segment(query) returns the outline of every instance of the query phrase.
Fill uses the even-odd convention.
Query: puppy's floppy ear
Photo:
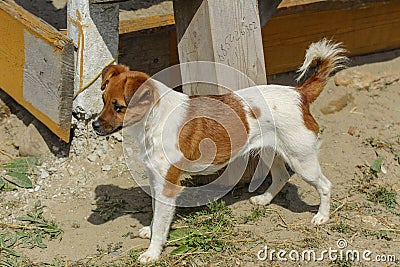
[[[117,64],[119,65],[109,65],[104,68],[102,72],[102,77],[101,90],[103,91],[106,87],[110,79],[110,78],[123,72],[129,71],[129,67],[126,66],[121,64]]]
[[[127,75],[127,80],[125,84],[124,91],[124,96],[126,104],[129,105],[130,102],[133,96],[137,93],[138,101],[140,97],[143,97],[142,94],[145,91],[151,91],[150,84],[149,76],[147,74],[140,72],[134,72],[132,71],[131,73]],[[146,95],[148,96],[153,92],[150,92],[150,93]],[[140,87],[140,93],[138,90]]]

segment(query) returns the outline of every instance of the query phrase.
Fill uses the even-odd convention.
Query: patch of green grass
[[[340,221],[340,222],[331,226],[331,230],[335,231],[339,233],[346,233],[350,232],[350,230],[346,224],[342,221]]]
[[[352,262],[350,261],[345,260],[347,259],[338,259],[334,261],[335,265],[339,267],[350,267],[352,266]]]
[[[96,208],[92,209],[92,212],[94,212],[98,214],[104,221],[108,221],[113,219],[119,215],[117,214],[132,214],[141,212],[143,211],[135,210],[127,210],[126,207],[128,203],[125,200],[121,199],[115,199],[106,194],[98,199],[93,203],[91,204],[96,206]]]
[[[394,158],[398,163],[399,165],[400,163],[400,150],[393,150]]]
[[[391,149],[392,148],[392,144],[377,138],[372,137],[365,139],[364,144],[371,146],[373,148],[387,148]]]
[[[235,223],[232,214],[231,209],[226,206],[224,201],[216,201],[211,203],[204,209],[196,212],[183,219],[185,226],[175,230],[170,231],[168,245],[176,247],[171,253],[171,255],[178,255],[196,251],[207,252],[215,252],[234,251],[235,249],[231,242],[232,240],[232,228]]]
[[[395,149],[396,144],[391,143],[381,140],[377,138],[369,137],[371,138],[367,138],[363,143],[372,147],[372,148],[379,149],[384,149],[394,155],[394,160],[398,162],[400,165],[400,150],[396,148]],[[399,144],[399,142],[396,143]]]
[[[261,218],[262,217],[266,217],[266,216],[271,214],[273,212],[265,206],[257,206],[252,208],[251,214],[243,216],[243,223],[245,224],[249,222],[254,222]]]
[[[321,242],[322,241],[317,238],[312,236],[308,236],[310,237],[307,237],[303,239],[304,247],[307,248],[316,248],[320,247],[321,243]]]
[[[119,242],[115,243],[108,243],[106,247],[104,248],[98,244],[96,249],[97,253],[98,256],[102,256],[111,254],[115,252],[118,252],[122,247],[123,242]]]
[[[390,209],[394,209],[394,208],[397,203],[397,195],[396,191],[392,190],[388,190],[387,188],[382,186],[378,186],[377,188],[371,190],[367,195],[367,199],[372,202],[379,204],[381,204]]]
[[[21,158],[18,158],[10,161],[6,164],[1,167],[7,172],[0,177],[0,189],[7,190],[12,190],[17,187],[26,188],[32,188],[32,182],[29,176],[33,171],[35,167],[38,163],[38,159],[35,157],[25,157]]]
[[[360,169],[360,170],[362,174],[358,182],[357,191],[361,193],[368,193],[369,189],[373,188],[374,186],[373,184],[375,179],[378,178],[378,174],[381,172],[382,166],[384,159],[383,157],[379,157],[377,158],[376,158],[371,166],[363,165],[356,166]]]
[[[32,211],[23,216],[15,218],[19,222],[16,224],[12,224],[0,222],[0,253],[6,257],[0,259],[6,262],[11,261],[19,261],[23,259],[17,249],[20,248],[45,248],[48,246],[43,242],[46,240],[60,239],[63,232],[54,221],[47,220],[43,215],[43,206],[39,206],[35,205]]]
[[[23,257],[19,257],[11,256],[4,257],[0,256],[0,266],[2,267],[6,267],[29,266],[33,266],[33,264],[27,259]]]
[[[365,236],[375,237],[376,239],[383,240],[391,241],[393,237],[393,234],[391,232],[383,230],[372,231],[370,230],[364,230],[363,232]]]
[[[122,237],[126,237],[132,239],[133,239],[137,236],[134,232],[130,231],[128,232],[127,233],[122,235]]]
[[[117,213],[124,209],[127,203],[124,200],[120,199],[113,199],[108,195],[104,195],[93,204],[97,206],[95,209],[92,209],[93,212],[98,213],[99,216],[105,221],[107,221],[114,217]]]

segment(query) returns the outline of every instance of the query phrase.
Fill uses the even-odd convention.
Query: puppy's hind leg
[[[276,155],[274,159],[271,167],[272,183],[265,193],[250,198],[250,203],[257,205],[268,205],[272,200],[282,189],[287,182],[290,176],[286,168],[285,163],[280,156]],[[268,165],[269,158],[265,156],[262,156],[263,161]]]
[[[315,225],[319,225],[324,223],[329,220],[330,205],[331,183],[323,174],[321,170],[320,165],[318,161],[317,152],[313,152],[308,156],[304,157],[301,159],[292,159],[292,166],[295,172],[304,180],[315,187],[320,197],[320,204],[318,212],[313,218],[311,222]]]

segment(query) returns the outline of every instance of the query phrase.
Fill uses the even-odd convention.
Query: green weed
[[[365,236],[375,237],[376,239],[383,240],[391,241],[393,237],[393,234],[391,232],[383,230],[374,231],[368,230],[364,230],[363,232]]]
[[[32,211],[23,216],[15,218],[19,223],[15,224],[11,224],[0,222],[0,252],[6,256],[11,257],[7,261],[6,258],[1,258],[1,261],[6,262],[10,260],[19,260],[12,257],[22,257],[18,251],[17,253],[17,248],[45,248],[48,246],[43,242],[46,240],[60,239],[63,232],[54,221],[48,221],[43,215],[43,206],[39,206],[35,205]]]
[[[120,199],[112,199],[109,195],[105,195],[102,197],[93,204],[97,206],[94,210],[93,208],[92,211],[98,213],[101,218],[105,221],[109,220],[119,212],[124,209],[127,203],[124,200]]]
[[[346,224],[341,221],[339,223],[331,226],[331,230],[335,231],[339,233],[348,233],[350,230]]]
[[[397,195],[396,191],[392,190],[388,190],[387,188],[382,186],[378,186],[377,188],[371,190],[367,195],[367,199],[372,202],[379,204],[381,204],[390,209],[394,209],[394,208],[397,203]]]
[[[10,161],[2,167],[6,172],[0,179],[0,189],[11,190],[15,189],[16,187],[27,188],[32,188],[32,182],[29,176],[33,171],[35,167],[38,163],[38,159],[34,157],[24,157],[22,158],[18,158]]]
[[[264,217],[271,214],[272,213],[270,209],[269,209],[265,206],[255,206],[257,207],[253,207],[250,215],[247,215],[243,216],[243,223],[245,224],[249,222],[254,222],[258,220],[259,218]]]
[[[221,201],[217,201],[209,204],[205,210],[198,211],[184,219],[185,227],[170,231],[168,245],[177,247],[170,253],[173,255],[184,254],[188,252],[198,251],[207,252],[221,252],[229,250],[234,250],[234,247],[230,244],[229,240],[232,234],[231,231],[234,223],[230,208],[226,207],[225,202]]]
[[[98,243],[96,250],[97,250],[97,255],[100,256],[104,255],[108,255],[115,252],[119,251],[123,246],[122,247],[123,243],[122,242],[121,242],[114,243],[108,243],[106,247],[106,248],[101,247]]]

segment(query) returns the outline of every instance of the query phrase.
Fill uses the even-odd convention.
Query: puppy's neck
[[[175,91],[161,82],[152,79],[154,94],[154,100],[147,114],[141,121],[134,125],[130,126],[135,133],[136,138],[142,143],[147,139],[146,142],[153,138],[158,138],[162,132],[167,129],[170,131],[179,127],[180,127],[184,118],[187,107],[187,103],[189,99],[187,95]]]

